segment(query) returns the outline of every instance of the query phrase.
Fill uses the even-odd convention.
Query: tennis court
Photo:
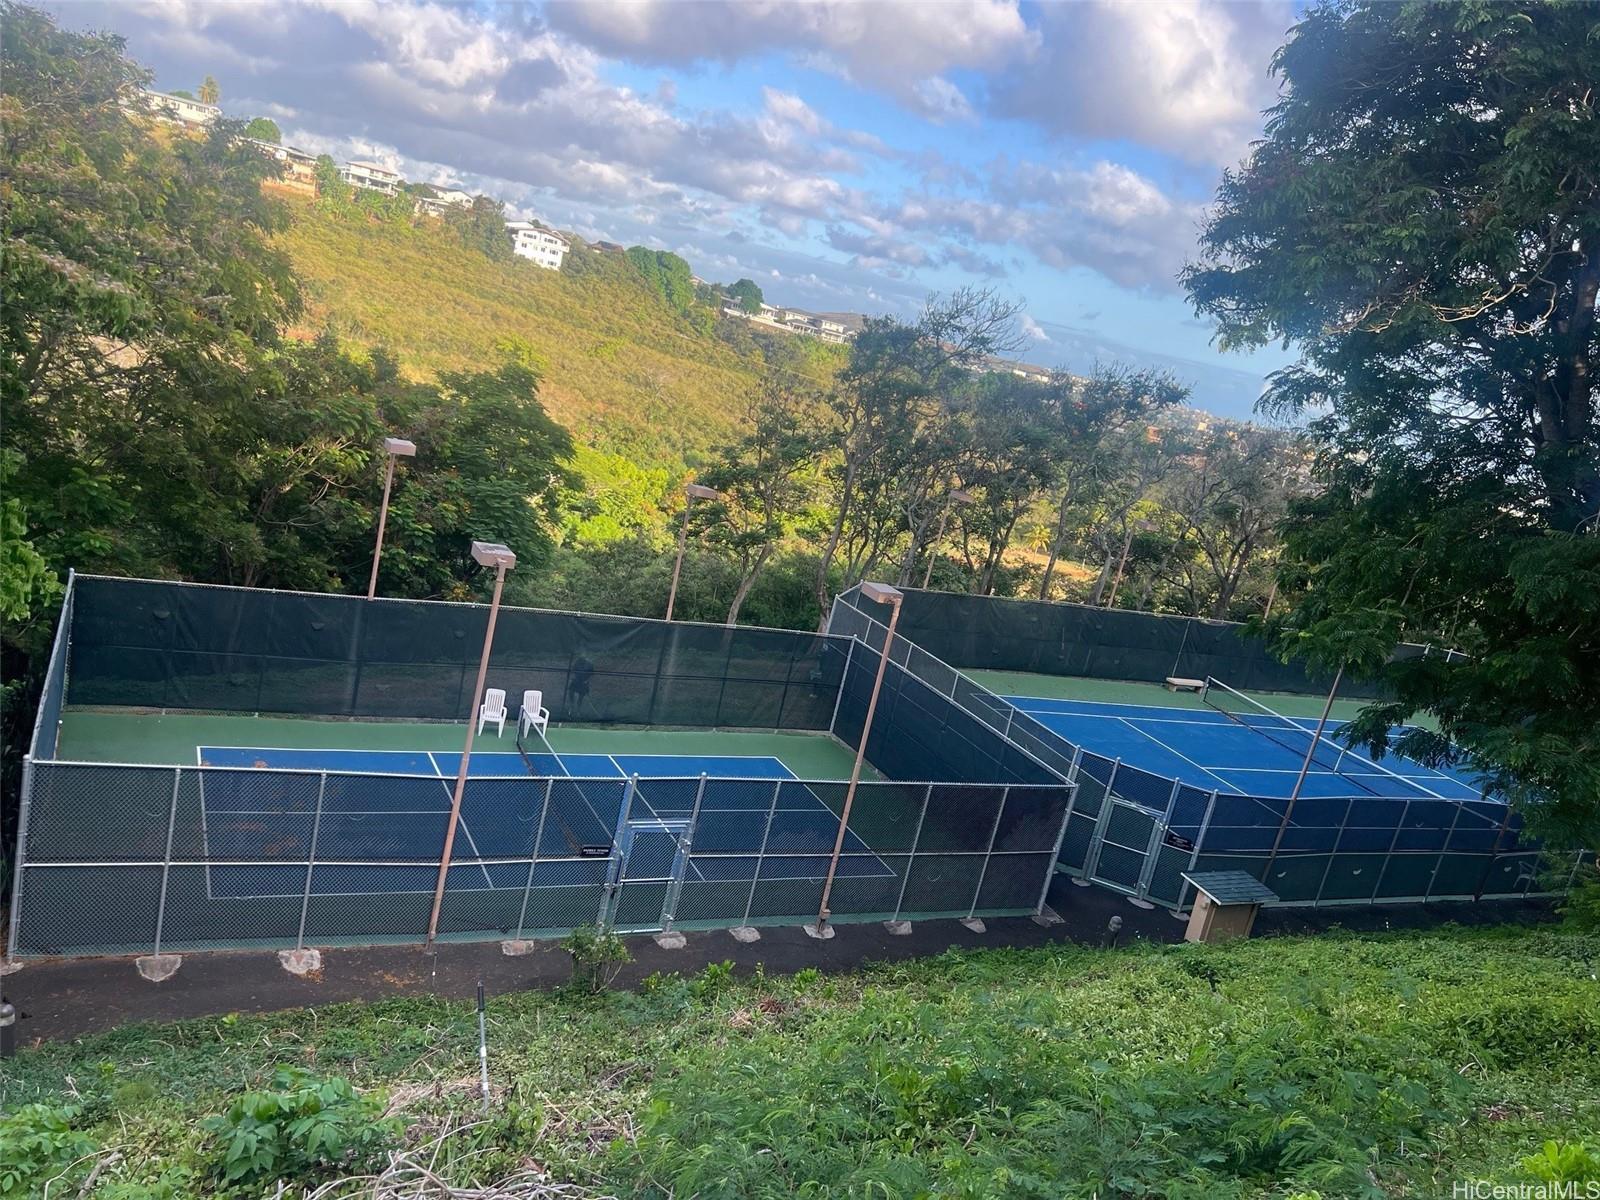
[[[566,887],[606,884],[613,844],[623,841],[630,862],[655,834],[676,840],[687,833],[694,851],[682,864],[683,878],[699,882],[753,880],[766,850],[765,879],[810,879],[817,867],[807,856],[831,854],[839,816],[776,756],[556,753],[547,747],[531,753],[476,751],[470,761],[449,885],[453,891],[524,887],[530,859],[538,860],[541,886]],[[231,897],[300,895],[308,884],[305,867],[263,868],[264,857],[309,857],[314,841],[317,866],[310,872],[310,893],[321,896],[432,891],[439,851],[460,765],[459,752],[202,746],[196,749],[198,767],[236,769],[202,772],[199,787],[212,895]],[[847,831],[838,873],[858,878],[895,874],[852,829]],[[701,777],[746,784],[705,789]],[[762,846],[751,845],[751,824],[762,823]]]
[[[1344,721],[1330,720],[1321,738],[1315,738],[1316,717],[1286,716],[1237,691],[1216,685],[1207,692],[1218,707],[1167,706],[1007,695],[1007,701],[1071,742],[1097,754],[1206,790],[1274,798],[1290,796],[1309,749],[1313,759],[1301,795],[1324,798],[1373,796],[1400,799],[1480,800],[1483,792],[1467,771],[1438,770],[1390,753],[1379,762],[1337,740]]]

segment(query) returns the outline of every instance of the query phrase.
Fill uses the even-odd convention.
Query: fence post
[[[933,792],[934,784],[929,783],[925,789],[923,802],[908,853],[901,884],[891,922],[898,922],[903,905],[903,900],[907,889],[916,851]]]
[[[707,786],[707,773],[701,772],[688,823],[684,833],[677,839],[677,846],[672,867],[673,877],[667,887],[662,910],[662,931],[666,932],[671,930],[682,886],[693,844],[695,830]]]
[[[1433,888],[1440,867],[1459,823],[1462,805],[1457,804],[1452,822],[1444,842],[1444,847],[1435,863],[1434,868],[1430,875],[1424,899],[1425,903],[1430,902]]]
[[[1508,828],[1511,811],[1510,805],[1506,803],[1502,819],[1497,828],[1495,839],[1488,856],[1487,861],[1474,893],[1474,901],[1481,901],[1497,858],[1504,835]],[[1486,789],[1481,795],[1487,801]]]
[[[1121,761],[1118,757],[1113,764],[1113,769],[1105,784],[1105,792],[1102,802],[1085,856],[1084,879],[1092,879],[1098,866],[1098,861],[1103,844],[1105,831],[1115,800],[1113,788]]]
[[[327,782],[327,772],[322,770],[319,774],[319,786],[309,850],[296,945],[297,949],[303,949],[318,838]]]
[[[1354,802],[1354,798],[1346,798],[1346,807],[1341,818],[1341,823],[1329,851],[1328,860],[1322,878],[1319,883],[1316,895],[1313,900],[1313,906],[1319,906],[1322,902],[1327,880],[1339,852],[1339,846],[1348,827],[1348,821],[1350,810]]]
[[[837,739],[838,736],[836,726],[839,712],[853,660],[853,652],[856,641],[855,637],[851,636],[848,643],[846,664],[840,678],[833,713],[829,723],[828,732]]]
[[[1399,837],[1405,826],[1405,820],[1408,814],[1411,801],[1408,797],[1404,802],[1401,814],[1397,820],[1394,833],[1369,899],[1369,904],[1377,904],[1378,894],[1395,856]],[[1435,871],[1437,870],[1438,860],[1436,860]]]
[[[755,866],[752,872],[751,884],[740,928],[748,928],[754,894],[757,887],[783,783],[781,779],[775,784],[761,843],[757,854]]]
[[[164,929],[164,919],[167,896],[180,785],[183,768],[177,765],[174,769],[174,779],[161,881],[155,930],[153,954],[157,956],[161,955],[161,942]]]
[[[980,873],[973,895],[972,904],[967,915],[969,921],[975,916],[989,864],[992,859],[993,847],[1003,813],[1008,802],[1011,785],[1004,785],[1001,797],[990,832]]]
[[[7,961],[0,970],[1,975],[18,968],[17,959],[19,944],[22,888],[34,776],[34,766],[31,752],[23,756],[14,872],[10,900],[10,915],[7,945]]]
[[[531,852],[530,862],[525,883],[524,894],[520,908],[515,940],[521,941],[525,925],[526,912],[531,894],[531,885],[542,844],[542,837],[552,799],[553,777],[545,780],[544,798],[537,829]]]
[[[1212,789],[1192,848],[1188,865],[1188,874],[1193,872],[1203,848],[1204,840],[1208,831],[1220,789]],[[1177,905],[1177,910],[1181,912],[1190,885],[1186,879],[1181,882]]]
[[[1046,868],[1038,900],[1034,912],[1035,917],[1042,916],[1047,901],[1049,889],[1057,870],[1062,847],[1076,800],[1077,785],[1070,782],[1064,785],[1068,790],[1068,799]]]
[[[613,835],[612,852],[605,886],[602,893],[599,913],[596,924],[598,933],[603,934],[607,931],[614,917],[615,903],[623,884],[623,875],[627,864],[621,850],[625,832],[630,818],[632,801],[637,791],[639,775],[635,773],[627,779]]]

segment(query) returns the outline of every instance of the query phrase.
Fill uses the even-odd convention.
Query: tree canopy
[[[246,124],[244,130],[245,135],[260,141],[275,143],[281,143],[282,135],[279,127],[271,118],[261,117],[255,117]]]
[[[764,300],[762,289],[749,278],[741,278],[726,289],[728,296],[735,300],[741,310],[749,314],[759,313]]]
[[[1314,416],[1324,493],[1299,505],[1289,533],[1286,577],[1310,587],[1279,630],[1284,648],[1387,680],[1394,700],[1369,709],[1354,731],[1381,750],[1385,729],[1425,710],[1438,716],[1443,735],[1407,734],[1407,751],[1436,759],[1449,754],[1448,737],[1490,769],[1500,790],[1567,835],[1600,838],[1600,433],[1596,420],[1596,302],[1600,281],[1600,135],[1594,65],[1600,58],[1600,10],[1591,4],[1470,2],[1455,4],[1331,4],[1310,11],[1274,61],[1285,89],[1249,162],[1226,176],[1186,285],[1198,310],[1218,320],[1224,343],[1247,347],[1281,339],[1300,350],[1300,360],[1272,380],[1269,405]],[[1390,649],[1401,639],[1461,649],[1465,654],[1390,662]]]

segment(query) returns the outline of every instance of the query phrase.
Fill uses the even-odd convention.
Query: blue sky
[[[1193,383],[1199,405],[1241,416],[1283,354],[1219,355],[1176,284],[1222,169],[1241,160],[1275,94],[1267,63],[1294,17],[1280,0],[1087,0],[1046,6],[1007,0],[641,0],[498,5],[396,0],[131,0],[57,7],[63,24],[120,32],[162,88],[193,87],[206,72],[218,78],[229,115],[275,117],[289,142],[316,151],[383,161],[413,178],[489,192],[517,211],[590,236],[673,249],[711,280],[754,277],[773,301],[817,309],[913,314],[930,292],[981,283],[1025,304],[1026,360],[1082,370],[1109,359],[1167,366]]]

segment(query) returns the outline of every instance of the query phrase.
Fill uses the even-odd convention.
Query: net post
[[[515,940],[521,941],[525,925],[526,913],[531,893],[531,885],[542,844],[542,838],[552,800],[554,778],[550,777],[545,780],[544,797],[530,858],[515,936]]]
[[[775,784],[761,844],[757,854],[746,904],[740,927],[749,928],[749,916],[753,906],[753,899],[758,883],[784,780],[779,779]]]
[[[989,864],[992,860],[993,848],[997,835],[1000,822],[1009,799],[1011,785],[1007,784],[1003,788],[984,854],[984,858],[967,917],[968,921],[975,916]]]
[[[327,783],[327,772],[323,771],[319,773],[319,786],[308,857],[297,936],[296,949],[304,949],[305,932],[315,863],[315,858]]]
[[[14,873],[11,890],[6,962],[0,968],[0,975],[18,968],[17,957],[19,945],[22,887],[25,865],[34,776],[34,765],[32,753],[24,753],[22,767]]]
[[[934,787],[934,783],[929,783],[924,790],[924,796],[911,844],[909,848],[895,907],[891,922],[899,922],[903,905],[903,901],[908,885],[920,836],[931,801]]]
[[[1077,783],[1069,782],[1062,785],[1068,792],[1068,797],[1047,864],[1037,903],[1034,910],[1034,916],[1041,916],[1047,903],[1049,888],[1054,879],[1059,863],[1059,858],[1075,803],[1077,791]]]
[[[158,957],[161,953],[161,942],[164,930],[164,920],[167,897],[177,809],[183,768],[179,766],[174,766],[172,797],[169,812],[169,820],[162,871],[154,939],[153,954]]]

